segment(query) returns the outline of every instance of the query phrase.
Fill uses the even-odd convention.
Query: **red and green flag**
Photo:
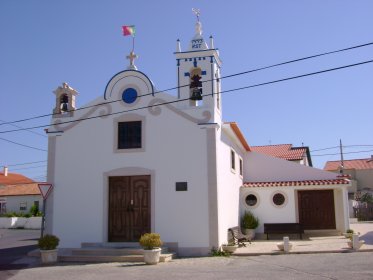
[[[129,26],[122,26],[123,37],[124,36],[132,35],[130,36],[135,37],[135,31],[136,33],[135,26],[133,25]]]

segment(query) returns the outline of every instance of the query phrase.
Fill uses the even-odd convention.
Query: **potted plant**
[[[250,211],[245,211],[244,215],[242,217],[241,226],[244,232],[243,233],[248,236],[249,241],[255,237],[255,229],[258,227],[259,223],[259,219],[253,215]]]
[[[233,243],[229,243],[227,244],[223,244],[222,246],[222,250],[225,252],[230,253],[234,253],[238,247],[238,245]]]
[[[139,241],[140,245],[143,247],[144,251],[144,262],[147,264],[156,264],[159,262],[161,251],[162,242],[160,238],[160,235],[156,233],[144,233],[146,234],[142,235]]]
[[[48,234],[41,237],[38,241],[38,246],[40,250],[42,263],[52,263],[57,262],[57,249],[56,249],[59,243],[59,238],[54,235],[50,235]]]
[[[343,235],[347,238],[352,239],[352,234],[353,236],[354,230],[352,229],[347,229],[345,234]]]

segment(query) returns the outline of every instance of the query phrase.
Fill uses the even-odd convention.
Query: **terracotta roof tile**
[[[20,174],[14,173],[8,173],[8,175],[4,177],[4,173],[0,173],[0,185],[6,185],[19,184],[23,184],[35,182],[33,180],[27,177]]]
[[[330,185],[349,184],[349,181],[344,179],[334,179],[330,180],[314,180],[294,181],[290,181],[268,182],[244,182],[243,187],[251,188],[256,187],[286,187],[305,186],[309,186]]]
[[[289,160],[301,160],[308,155],[306,154],[307,150],[307,147],[294,147],[293,148],[291,144],[280,144],[278,145],[254,146],[251,146],[251,150],[255,152],[261,153],[275,157],[284,159]]]
[[[344,169],[373,169],[373,162],[372,158],[368,158],[364,159],[360,159],[348,160],[344,160]],[[325,165],[324,170],[332,171],[339,170],[340,165],[340,161],[327,161]]]
[[[9,185],[0,187],[0,196],[8,196],[27,195],[41,195],[39,188],[37,183],[29,183],[29,184]]]

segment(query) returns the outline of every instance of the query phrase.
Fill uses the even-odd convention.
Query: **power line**
[[[1,140],[17,145],[31,149],[34,149],[35,150],[47,152],[47,150],[42,149],[30,146],[16,142],[6,139],[2,138],[0,138],[0,140]],[[27,129],[21,129],[24,130],[29,130]]]
[[[33,134],[41,136],[46,138],[48,137],[44,134],[39,133],[31,130],[26,130],[29,132]],[[8,124],[14,127],[21,128],[22,128],[22,127],[15,125],[11,123]],[[4,124],[8,123],[7,122],[3,120],[0,120],[0,122],[2,122]]]
[[[29,167],[21,168],[13,169],[10,171],[25,170],[30,169],[43,168],[47,167],[47,165],[43,165],[39,166]]]
[[[344,148],[359,147],[373,147],[373,145],[343,145],[342,147]],[[319,151],[328,150],[338,148],[341,146],[333,146],[335,147],[331,147],[319,149],[310,151],[310,152],[314,152]]]
[[[323,56],[337,53],[373,45],[373,41],[369,43],[363,44],[341,49],[304,57],[283,62],[275,64],[254,69],[233,74],[220,77],[219,79],[229,78],[238,76],[259,71],[289,64],[301,61]],[[11,124],[27,121],[35,119],[47,117],[49,116],[60,115],[60,113],[53,113],[51,114],[46,114],[32,117],[8,122],[0,123],[0,125]],[[92,105],[78,108],[74,110],[69,110],[65,112],[79,111],[78,110],[88,109],[94,107],[117,102],[122,101],[122,99],[118,99],[120,100],[115,100]],[[189,86],[189,84],[185,84],[187,85],[178,86],[166,89],[161,91],[151,92],[137,96],[142,97],[172,90]],[[207,79],[209,80],[201,81],[202,83],[211,81],[218,80],[218,79]]]
[[[219,93],[225,93],[237,91],[266,85],[287,81],[296,79],[306,77],[339,70],[348,68],[362,65],[373,62],[373,60],[365,61],[353,64],[332,68],[315,72],[299,75],[281,79],[271,81],[238,88],[222,91]],[[58,123],[59,125],[63,124],[72,123],[80,121],[93,119],[100,118],[112,115],[131,112],[135,111],[163,105],[171,104],[188,100],[191,98],[185,98],[183,99],[179,99],[172,101],[145,106],[127,110],[117,112],[113,113],[103,114],[103,115],[84,118],[74,120],[66,121]],[[23,129],[19,129],[3,131],[0,131],[0,134],[13,132],[22,131],[28,129],[42,128],[51,126],[51,124],[43,125],[25,128]],[[211,96],[211,94],[204,94],[201,96]],[[212,94],[217,94],[216,92]]]
[[[347,152],[342,153],[344,154],[349,154],[362,153],[369,152],[373,151],[373,150],[365,150],[367,151],[363,151]],[[332,154],[326,154],[312,155],[312,157],[319,156],[329,156],[336,155],[340,155],[340,153],[334,153]]]
[[[48,161],[44,160],[42,161],[36,161],[32,162],[20,163],[10,165],[6,165],[9,166],[7,167],[14,166],[29,165],[37,163],[46,162]]]

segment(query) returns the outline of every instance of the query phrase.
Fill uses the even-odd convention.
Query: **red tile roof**
[[[364,159],[360,159],[348,160],[344,160],[344,169],[373,169],[373,162],[372,158],[368,158]],[[332,171],[339,170],[340,165],[340,161],[327,161],[325,165],[324,170]]]
[[[0,187],[0,196],[10,196],[29,195],[41,195],[39,188],[37,183],[29,183],[29,184],[9,185]]]
[[[35,182],[31,179],[27,177],[20,174],[14,173],[8,173],[8,175],[4,177],[4,173],[0,173],[0,185],[7,185],[22,184],[31,183]]]
[[[289,160],[301,160],[305,157],[307,157],[307,147],[292,147],[292,144],[280,144],[278,145],[254,146],[251,146],[251,150],[255,152],[261,153],[275,157],[284,159]]]
[[[294,181],[290,181],[268,182],[244,182],[243,187],[251,188],[256,187],[285,187],[306,186],[311,186],[328,185],[332,185],[349,184],[349,181],[344,179],[334,179],[330,180],[314,180]]]

